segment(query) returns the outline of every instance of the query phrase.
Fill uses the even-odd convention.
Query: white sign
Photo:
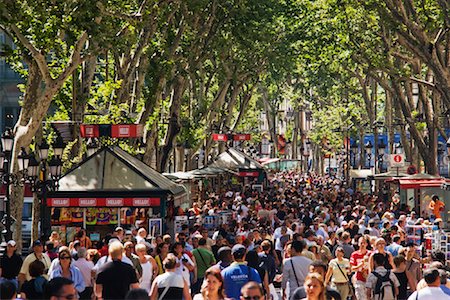
[[[401,167],[405,166],[405,155],[403,154],[391,154],[390,157],[390,167]]]

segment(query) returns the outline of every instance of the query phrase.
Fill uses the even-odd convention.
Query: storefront
[[[66,173],[59,181],[59,188],[57,192],[49,193],[46,202],[51,218],[52,230],[60,231],[63,237],[70,241],[75,233],[80,228],[85,228],[93,241],[103,238],[107,233],[111,233],[115,227],[120,226],[126,229],[145,227],[150,234],[155,235],[173,231],[173,210],[175,206],[187,201],[187,193],[184,187],[174,183],[133,156],[116,146],[103,148]]]

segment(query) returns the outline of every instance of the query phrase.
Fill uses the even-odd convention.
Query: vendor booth
[[[66,173],[59,181],[59,189],[55,192],[48,193],[46,204],[51,211],[51,222],[52,230],[60,231],[67,240],[72,240],[76,230],[80,228],[85,228],[92,241],[100,240],[105,234],[113,231],[115,227],[120,226],[127,230],[136,227],[145,227],[151,235],[157,235],[171,230],[173,225],[166,221],[166,217],[172,213],[173,207],[187,201],[187,193],[184,187],[176,184],[139,160],[116,146],[102,148],[94,154]]]
[[[258,162],[254,159],[244,153],[233,148],[228,148],[227,150],[218,155],[218,156],[208,167],[224,169],[234,172],[238,173],[238,176],[241,178],[244,185],[248,185],[249,184],[254,185],[261,186],[265,185],[266,173],[263,165]]]
[[[200,195],[210,191],[219,192],[223,189],[229,189],[234,186],[251,185],[256,189],[261,190],[265,184],[266,172],[263,166],[255,160],[244,153],[233,148],[229,148],[216,157],[214,161],[205,167],[187,172],[165,173],[163,175],[174,181],[179,181],[186,185],[190,185],[191,195],[191,200],[195,200]]]
[[[419,215],[426,218],[430,216],[431,212],[428,207],[431,200],[432,195],[437,195],[441,201],[445,202],[445,209],[442,213],[442,218],[444,221],[444,228],[450,228],[450,225],[447,220],[449,215],[448,211],[450,207],[450,200],[446,190],[442,189],[441,186],[449,182],[448,179],[428,174],[416,174],[411,176],[396,179],[400,188],[401,200],[406,199],[406,204],[411,208],[415,208]]]

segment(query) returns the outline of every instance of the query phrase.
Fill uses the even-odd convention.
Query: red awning
[[[406,179],[399,179],[400,188],[403,189],[418,189],[428,187],[439,187],[446,182],[446,180],[442,178],[436,178],[438,179],[424,180],[420,180],[414,179],[416,180]]]
[[[161,202],[161,198],[148,198],[144,197],[128,198],[114,198],[92,197],[81,198],[77,197],[52,197],[47,199],[47,205],[50,207],[153,207],[160,206]]]

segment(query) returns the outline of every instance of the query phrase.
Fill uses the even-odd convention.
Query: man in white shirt
[[[446,299],[450,299],[450,296],[445,293],[441,288],[440,277],[439,271],[435,268],[431,268],[424,271],[424,277],[426,284],[427,282],[427,287],[414,292],[407,300],[429,300]]]

